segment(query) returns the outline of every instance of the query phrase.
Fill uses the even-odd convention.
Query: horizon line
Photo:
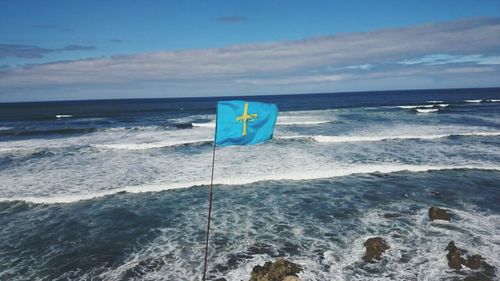
[[[175,100],[202,99],[214,99],[218,98],[225,99],[245,97],[274,97],[285,96],[318,95],[341,94],[355,94],[370,93],[393,92],[427,91],[434,90],[440,91],[453,90],[462,90],[485,89],[500,89],[500,85],[492,87],[476,87],[454,88],[419,88],[409,89],[387,90],[377,90],[355,91],[326,92],[302,93],[278,94],[262,94],[238,95],[216,96],[203,96],[181,97],[158,97],[116,98],[88,99],[48,100],[28,101],[12,101],[0,102],[0,105],[7,104],[17,104],[40,103],[74,102],[92,101],[135,100]]]

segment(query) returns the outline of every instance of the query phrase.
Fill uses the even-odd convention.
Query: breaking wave
[[[240,177],[217,179],[213,183],[217,185],[244,185],[258,182],[290,180],[295,181],[322,179],[340,177],[358,174],[372,174],[377,173],[386,174],[400,172],[423,172],[445,170],[455,170],[468,169],[483,170],[500,171],[500,167],[495,167],[479,165],[451,166],[411,165],[402,165],[386,164],[368,165],[364,165],[341,167],[334,170],[319,171],[319,170],[300,173],[289,173],[266,175],[256,175],[246,178]],[[208,181],[149,184],[125,187],[98,192],[83,194],[73,194],[32,197],[28,196],[5,198],[0,198],[0,202],[5,201],[9,202],[16,201],[22,201],[39,204],[46,204],[69,203],[97,198],[124,192],[131,193],[157,192],[176,189],[205,186],[211,183]]]
[[[481,131],[479,132],[469,132],[445,134],[423,135],[411,135],[389,136],[334,136],[312,135],[284,136],[279,136],[275,137],[275,140],[311,140],[322,143],[333,143],[356,142],[370,142],[390,140],[399,140],[420,139],[424,140],[446,138],[456,136],[500,136],[500,131]],[[111,149],[140,150],[179,146],[190,145],[202,145],[210,143],[213,143],[213,139],[197,139],[195,140],[187,140],[167,141],[144,143],[126,143],[104,144],[95,144],[94,146],[98,148]]]
[[[280,121],[279,118],[276,124],[278,126],[283,125],[287,126],[288,125],[316,125],[330,123],[334,121],[329,120],[321,120],[301,121]],[[215,128],[216,124],[213,122],[208,122],[206,123],[191,123],[192,127]]]
[[[358,142],[371,142],[389,140],[421,139],[426,140],[431,139],[435,139],[446,138],[456,136],[500,136],[500,131],[481,131],[479,132],[469,132],[446,134],[422,135],[411,135],[389,136],[325,136],[321,135],[309,136],[296,136],[280,137],[277,139],[295,139],[299,140],[304,139],[311,139],[317,142],[328,143]]]
[[[124,143],[120,144],[121,143],[115,144],[97,144],[94,146],[98,148],[115,149],[139,150],[159,148],[166,147],[170,147],[187,145],[196,144],[204,144],[213,142],[213,139],[202,139],[198,140],[187,140],[171,141],[167,141],[147,143],[127,143],[129,144]]]
[[[143,131],[155,131],[162,130],[165,128],[162,126],[158,126],[154,125],[156,126],[141,126],[121,127],[115,127],[102,129],[102,131],[107,132],[124,132]]]
[[[430,113],[437,112],[440,110],[438,109],[422,109],[418,108],[415,110],[419,113]]]
[[[319,120],[317,121],[291,121],[287,122],[281,121],[277,121],[276,125],[313,125],[324,124],[332,122],[332,121],[323,120]]]
[[[425,108],[431,108],[435,106],[432,104],[430,105],[406,105],[398,106],[398,108],[406,109],[410,109]]]
[[[206,123],[191,123],[191,124],[193,127],[197,127],[212,128],[216,128],[215,127],[216,124],[213,122],[208,122]]]

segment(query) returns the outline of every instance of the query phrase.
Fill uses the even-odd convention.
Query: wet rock
[[[288,276],[284,278],[283,281],[300,281],[300,279],[298,277],[294,276]]]
[[[227,281],[227,279],[223,278],[219,278],[217,279],[213,280],[215,281]]]
[[[462,264],[472,269],[479,269],[481,264],[481,256],[476,254],[476,255],[469,256],[468,255],[467,260],[462,259]]]
[[[448,262],[448,266],[453,269],[458,270],[462,269],[461,262],[460,253],[460,249],[456,247],[453,241],[450,241],[448,245],[445,250],[449,251],[448,252],[447,256]]]
[[[442,209],[435,207],[431,207],[428,212],[429,213],[429,217],[431,220],[435,220],[437,219],[450,221],[451,219],[451,217],[447,210]]]
[[[382,238],[378,237],[372,237],[374,238],[370,238],[365,241],[364,245],[366,249],[366,253],[362,258],[364,261],[369,262],[375,262],[376,260],[380,260],[382,255],[386,250],[390,248],[388,245]]]
[[[463,258],[460,256],[462,251],[458,248],[455,246],[454,241],[450,241],[446,249],[448,252],[447,256],[448,262],[449,267],[453,269],[459,270],[463,267],[461,266],[463,265],[475,270],[480,268],[481,266],[481,262],[482,258],[481,255],[475,254],[477,255],[467,256],[467,259]]]
[[[291,277],[298,277],[297,274],[302,271],[301,266],[286,260],[282,258],[278,258],[275,262],[267,262],[262,266],[258,265],[253,268],[251,275],[250,281],[282,281],[286,278],[290,278],[286,281],[292,281]],[[294,280],[299,280],[298,278]]]
[[[387,219],[393,219],[398,218],[402,216],[402,214],[398,213],[386,213],[382,215],[384,216],[383,217]]]

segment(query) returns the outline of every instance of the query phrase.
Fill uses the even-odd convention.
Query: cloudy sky
[[[0,1],[0,102],[83,99],[132,98],[281,94],[435,88],[500,87],[500,0],[383,1],[360,0],[340,1],[193,1],[189,0],[179,1],[50,1]]]

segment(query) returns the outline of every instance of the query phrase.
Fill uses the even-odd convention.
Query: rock
[[[453,241],[450,241],[448,245],[445,250],[449,251],[448,252],[447,256],[448,262],[448,266],[453,269],[458,270],[462,269],[461,262],[460,253],[460,249],[456,247]]]
[[[462,259],[462,264],[472,269],[479,269],[481,264],[481,256],[476,254],[476,255],[469,256],[468,255],[467,260]]]
[[[390,248],[388,245],[382,238],[378,237],[374,237],[366,240],[364,244],[366,248],[366,253],[362,258],[364,261],[369,262],[375,262],[375,260],[380,260],[382,255],[385,251],[386,250]]]
[[[298,277],[294,276],[288,276],[284,278],[283,281],[300,281],[300,279]]]
[[[302,270],[301,266],[286,260],[282,258],[278,258],[275,262],[267,262],[262,266],[258,265],[253,268],[251,275],[250,281],[282,281],[286,278],[297,277],[297,273],[301,272]],[[295,279],[289,279],[286,281],[291,281]],[[294,280],[297,280],[301,281],[298,278]]]
[[[382,215],[384,216],[383,217],[387,219],[391,219],[398,218],[402,216],[402,214],[398,213],[386,213]]]
[[[437,219],[450,221],[451,219],[451,217],[447,210],[442,209],[434,207],[431,207],[428,212],[429,213],[429,217],[431,220],[435,220]]]
[[[467,256],[467,259],[463,258],[460,256],[461,250],[455,246],[454,242],[452,240],[448,245],[446,249],[448,252],[447,256],[448,262],[449,267],[453,269],[460,270],[462,267],[462,265],[466,266],[472,269],[479,269],[481,265],[481,259],[482,259],[481,255],[475,254],[477,255]]]

